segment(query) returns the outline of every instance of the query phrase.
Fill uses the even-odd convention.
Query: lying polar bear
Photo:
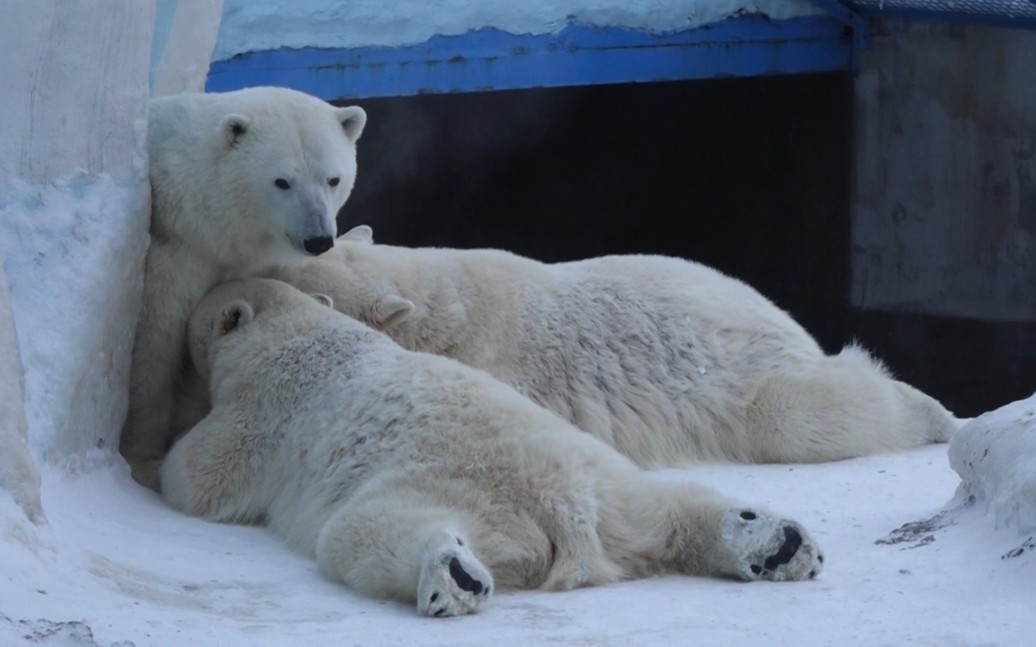
[[[328,254],[303,264],[273,268],[265,273],[307,291],[329,294],[337,309],[388,333],[405,348],[445,355],[486,371],[646,467],[673,466],[699,460],[754,462],[812,462],[842,459],[948,440],[959,424],[937,401],[904,383],[892,379],[881,364],[855,345],[827,357],[813,338],[786,313],[748,285],[705,266],[685,260],[655,256],[612,256],[567,263],[545,264],[498,250],[414,249],[372,244],[371,228],[362,225],[343,235]]]
[[[218,285],[201,301],[188,326],[192,360],[210,386],[213,410],[174,445],[161,468],[162,495],[181,511],[221,522],[264,522],[294,548],[313,556],[327,574],[366,595],[415,602],[422,615],[449,616],[474,612],[486,603],[496,587],[567,589],[668,572],[758,580],[803,580],[819,574],[824,557],[800,525],[727,499],[706,487],[657,480],[605,444],[578,430],[485,373],[444,357],[407,351],[383,335],[283,283],[266,279],[248,279]]]

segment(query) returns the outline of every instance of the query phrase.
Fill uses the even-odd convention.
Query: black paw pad
[[[764,567],[770,571],[775,570],[778,566],[789,563],[801,546],[803,542],[802,536],[797,530],[790,526],[785,526],[783,530],[785,538],[784,542],[775,555],[767,557],[764,563]]]
[[[454,557],[450,560],[449,567],[449,571],[451,576],[460,588],[475,594],[480,594],[484,589],[484,585],[478,580],[473,578],[463,568],[458,558]]]

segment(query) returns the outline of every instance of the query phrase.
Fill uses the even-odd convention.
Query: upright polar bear
[[[406,348],[446,355],[488,372],[644,466],[671,466],[698,460],[727,460],[747,462],[807,462],[836,460],[948,440],[958,421],[932,398],[890,377],[880,364],[854,345],[831,357],[789,315],[746,284],[697,263],[658,256],[616,256],[550,265],[496,250],[412,249],[372,244],[370,228],[361,225],[344,235],[331,254],[302,264],[271,269],[266,273],[307,291],[329,294],[337,309],[385,331]]]
[[[445,357],[407,351],[383,335],[283,283],[255,278],[220,285],[201,301],[189,324],[190,350],[197,368],[209,380],[213,409],[171,448],[162,469],[162,494],[175,508],[221,522],[264,522],[291,546],[316,558],[325,573],[366,595],[415,602],[422,615],[449,616],[473,612],[485,604],[496,587],[561,590],[668,572],[759,580],[804,580],[818,574],[824,557],[800,525],[730,500],[705,487],[653,478],[620,454],[486,374]]]
[[[122,432],[121,449],[138,481],[157,489],[159,462],[173,437],[205,413],[190,406],[190,398],[174,412],[174,393],[189,386],[190,367],[186,365],[185,323],[196,302],[214,285],[226,279],[247,275],[276,259],[320,254],[333,246],[336,215],[352,191],[356,174],[356,143],[367,121],[363,109],[354,106],[338,108],[309,95],[283,88],[262,87],[219,94],[190,93],[154,99],[149,105],[148,148],[152,197],[151,245],[147,256],[143,306],[133,353],[128,417]]]

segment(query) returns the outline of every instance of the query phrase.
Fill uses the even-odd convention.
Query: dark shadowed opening
[[[852,78],[849,74],[826,74],[408,97],[358,102],[369,112],[368,126],[360,142],[360,171],[355,192],[338,219],[340,231],[357,224],[371,224],[378,242],[415,246],[498,247],[550,262],[615,253],[662,253],[700,260],[748,282],[789,312],[831,352],[854,338],[883,358],[898,376],[942,400],[959,415],[970,415],[1031,394],[1036,374],[1036,324],[1003,324],[898,313],[856,311],[848,306],[849,271]]]

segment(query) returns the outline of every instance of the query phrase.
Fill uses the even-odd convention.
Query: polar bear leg
[[[127,417],[120,434],[120,451],[131,467],[133,479],[158,492],[162,459],[172,440],[170,427],[174,414],[174,394],[187,356],[186,337],[186,320],[197,300],[201,297],[214,280],[206,271],[197,269],[198,262],[185,251],[163,242],[153,240],[146,261],[142,309],[136,332],[132,354]],[[182,424],[196,423],[202,416],[193,415]],[[192,272],[185,272],[184,267],[192,267]],[[186,431],[187,426],[176,431]]]
[[[639,483],[626,483],[607,494],[608,515],[619,523],[604,523],[601,530],[608,535],[605,543],[616,561],[627,564],[633,573],[677,572],[690,575],[729,577],[746,580],[802,580],[814,578],[823,568],[823,557],[817,545],[801,526],[753,506],[746,506],[721,496],[713,490],[696,484],[663,482],[646,477]]]
[[[764,382],[749,408],[746,422],[753,458],[760,462],[819,462],[837,460],[908,448],[932,442],[945,442],[958,427],[957,420],[936,401],[917,390],[891,378],[881,364],[860,348],[849,346],[837,355],[820,357],[812,364],[795,367]]]
[[[493,579],[489,570],[471,551],[467,528],[473,526],[463,512],[439,506],[429,506],[426,495],[396,490],[372,496],[361,493],[344,504],[324,526],[317,541],[317,561],[327,574],[366,595],[417,603],[418,613],[435,617],[446,617],[476,612],[489,601],[493,590]]]

